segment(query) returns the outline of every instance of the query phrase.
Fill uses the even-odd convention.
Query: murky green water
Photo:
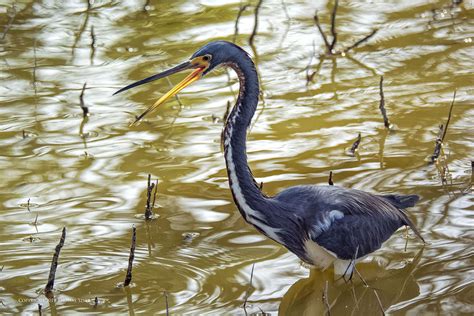
[[[233,102],[238,86],[235,76],[220,71],[180,93],[181,105],[173,100],[138,127],[128,128],[130,121],[170,87],[166,80],[113,97],[114,90],[186,59],[200,46],[214,39],[232,40],[240,1],[152,1],[145,7],[144,1],[94,1],[88,10],[86,1],[0,1],[0,66],[0,246],[0,313],[33,313],[41,303],[44,313],[165,313],[167,291],[169,308],[172,314],[244,314],[243,303],[248,294],[247,313],[315,315],[325,312],[322,294],[327,282],[331,315],[378,314],[380,309],[374,292],[357,281],[352,285],[334,281],[330,273],[311,272],[284,248],[263,237],[243,221],[231,199],[219,139],[227,101]],[[263,98],[249,136],[249,160],[257,181],[264,181],[264,191],[271,195],[290,185],[325,183],[331,170],[338,185],[376,192],[419,193],[422,201],[409,212],[429,243],[424,247],[411,236],[405,251],[404,231],[399,231],[359,269],[371,287],[376,288],[384,309],[391,314],[473,314],[473,204],[471,167],[474,145],[473,74],[474,5],[471,1],[449,8],[450,1],[341,1],[337,19],[338,43],[347,46],[379,27],[377,35],[345,57],[319,59],[325,46],[313,23],[313,12],[318,9],[323,28],[328,31],[331,3],[286,0],[286,12],[280,0],[264,1],[259,14],[259,31],[253,51],[246,43],[254,25],[253,6],[243,12],[237,42],[253,55],[262,79]],[[64,226],[69,230],[56,275],[56,303],[49,303],[42,294],[55,245]],[[432,154],[439,124],[445,123],[454,89],[457,96],[446,140],[446,162],[429,166],[426,159]],[[138,216],[144,212],[147,173],[159,179],[157,219],[147,223]],[[115,286],[125,278],[132,227],[137,226],[137,244],[132,287],[126,290]],[[379,75],[385,75],[386,108],[395,130],[385,132],[379,110]],[[359,133],[363,134],[359,153],[354,158],[346,153]],[[308,72],[318,71],[312,83],[306,84],[306,69],[315,43],[316,53]],[[90,117],[83,121],[79,98],[85,82],[84,103],[90,110]],[[253,287],[249,289],[249,277],[254,263]]]

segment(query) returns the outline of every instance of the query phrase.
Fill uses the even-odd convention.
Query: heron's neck
[[[260,212],[265,209],[267,198],[263,196],[253,177],[247,161],[246,148],[246,140],[247,130],[257,107],[259,92],[258,77],[253,63],[250,58],[246,56],[247,58],[238,62],[228,64],[228,66],[235,70],[240,80],[240,87],[238,99],[227,120],[224,132],[224,145],[225,157],[230,185],[234,200],[238,206],[239,210],[247,221],[254,222],[253,219],[258,219],[264,217]]]

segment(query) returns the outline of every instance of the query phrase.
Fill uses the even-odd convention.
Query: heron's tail
[[[399,195],[391,194],[389,195],[380,195],[383,199],[388,200],[391,204],[399,209],[404,209],[409,207],[413,207],[418,201],[420,196],[416,195]]]
[[[405,225],[409,226],[416,235],[425,243],[426,243],[424,239],[418,230],[413,223],[408,217],[403,209],[410,207],[412,207],[417,203],[419,199],[419,195],[397,195],[391,194],[393,195],[381,195],[382,198],[390,202],[394,206],[399,209],[403,219]]]

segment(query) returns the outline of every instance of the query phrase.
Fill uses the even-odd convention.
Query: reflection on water
[[[407,302],[414,299],[420,295],[420,289],[414,277],[422,253],[422,249],[416,256],[413,261],[400,268],[385,269],[381,268],[379,263],[360,264],[359,269],[361,274],[369,275],[370,279],[361,278],[356,274],[351,282],[345,282],[341,279],[335,279],[328,273],[312,270],[308,278],[299,280],[291,286],[281,301],[279,312],[285,315],[323,315],[330,308],[331,313],[339,315],[355,314],[366,315],[373,315],[381,313],[381,308],[390,312],[387,308],[393,306],[395,311],[403,309],[403,305]],[[403,302],[402,306],[396,306],[398,302]],[[364,282],[369,284],[368,288]]]
[[[450,1],[340,2],[337,18],[338,44],[349,45],[378,28],[374,38],[344,57],[318,57],[325,49],[312,17],[317,8],[322,28],[330,32],[330,2],[265,0],[260,8],[258,31],[253,48],[247,45],[254,23],[255,2],[242,12],[235,41],[253,54],[261,77],[263,97],[249,135],[248,153],[253,172],[267,194],[274,194],[286,187],[298,184],[327,183],[330,170],[337,185],[371,191],[421,195],[421,202],[409,212],[429,243],[423,250],[410,234],[406,250],[403,230],[397,233],[359,269],[369,288],[356,277],[351,285],[335,281],[330,271],[316,272],[301,266],[297,258],[247,225],[237,212],[230,196],[220,144],[220,136],[227,103],[234,102],[238,87],[235,75],[221,71],[190,87],[139,126],[129,129],[128,124],[168,88],[169,82],[159,82],[124,95],[111,97],[116,89],[188,58],[197,48],[213,39],[233,39],[240,1],[77,1],[73,2],[5,1],[0,4],[0,98],[2,105],[0,111],[0,311],[4,313],[36,312],[40,303],[45,313],[83,312],[90,313],[165,313],[167,292],[170,313],[244,313],[242,305],[248,294],[247,313],[320,314],[327,310],[321,296],[328,282],[327,298],[333,315],[376,314],[381,307],[374,293],[376,288],[382,307],[390,313],[473,313],[472,302],[472,216],[473,204],[471,165],[473,146],[473,5],[468,0],[457,6]],[[51,257],[63,226],[69,230],[59,261],[54,305],[41,294],[47,278]],[[428,165],[426,159],[432,154],[439,124],[445,124],[454,88],[457,96],[445,143],[446,158],[442,165]],[[159,180],[156,212],[161,216],[150,222],[143,222],[147,173]],[[116,288],[125,276],[132,224],[137,227],[137,243],[132,288]],[[384,75],[385,106],[394,130],[386,132],[378,107],[380,75]],[[359,132],[362,136],[357,157],[346,155]],[[80,96],[85,84],[82,101],[90,115],[84,119]],[[307,70],[316,73],[311,83],[306,80]],[[256,264],[251,287],[249,281],[252,264]],[[176,84],[180,76],[170,78]]]

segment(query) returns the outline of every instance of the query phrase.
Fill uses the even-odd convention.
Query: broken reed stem
[[[331,32],[332,38],[333,36],[332,42],[329,48],[329,53],[332,54],[335,52],[333,51],[337,41],[337,36],[336,27],[335,22],[336,24],[336,16],[338,5],[338,0],[335,0],[334,7],[331,16]]]
[[[352,45],[343,50],[345,51],[343,52],[347,52],[359,46],[363,43],[367,41],[372,37],[378,32],[378,29],[374,29],[370,34],[359,40]]]
[[[243,13],[249,6],[248,4],[244,5],[241,4],[239,8],[239,10],[236,19],[234,27],[234,33],[232,42],[235,43],[236,39],[236,38],[238,35],[238,27],[239,21]]]
[[[89,114],[89,110],[87,106],[85,106],[84,98],[85,88],[86,90],[86,85],[87,83],[85,82],[82,88],[82,90],[80,96],[80,106],[83,112],[83,117],[87,117]]]
[[[328,55],[336,55],[345,53],[359,46],[363,43],[367,41],[373,36],[374,36],[379,29],[374,29],[371,33],[359,40],[350,46],[341,51],[335,51],[335,47],[337,43],[336,20],[337,11],[338,7],[338,0],[335,0],[333,9],[331,15],[331,30],[332,40],[330,44],[327,37],[322,29],[317,13],[318,13],[317,9],[313,17],[317,28],[323,39],[326,49]]]
[[[91,64],[93,64],[94,54],[95,56],[95,50],[96,38],[94,30],[94,26],[92,24],[90,33],[91,39],[91,43],[90,45],[91,49],[91,53],[90,57],[91,61]]]
[[[326,309],[326,315],[328,316],[332,315],[330,313],[330,305],[328,301],[328,281],[326,281],[324,290],[323,291],[322,295],[322,299]]]
[[[447,121],[445,125],[445,126],[441,140],[442,144],[444,142],[447,131],[451,118],[453,108],[455,101],[457,90],[455,90],[453,96],[452,103],[451,103],[449,112]]]
[[[55,251],[52,260],[49,274],[48,279],[48,281],[45,287],[45,291],[46,295],[47,295],[52,292],[54,286],[56,270],[58,265],[58,261],[60,252],[64,244],[66,236],[66,229],[67,228],[63,227],[62,234],[60,240],[55,249]]]
[[[169,316],[169,307],[168,298],[168,294],[165,290],[164,292],[165,300],[166,312],[166,316]]]
[[[147,188],[147,196],[145,214],[145,219],[148,220],[152,218],[153,216],[153,209],[155,204],[157,191],[158,180],[156,180],[156,185],[155,183],[151,183],[151,176],[149,173],[148,177]],[[152,202],[151,198],[153,192],[153,200]]]
[[[386,112],[385,105],[385,101],[383,89],[383,82],[384,78],[382,75],[380,78],[379,90],[380,98],[379,108],[383,117],[384,122],[384,126],[388,129],[390,128],[390,123]]]
[[[249,297],[250,297],[250,290],[252,287],[253,278],[255,263],[253,263],[251,271],[249,286],[247,292],[243,305],[243,306],[245,313],[246,314],[247,314],[246,309],[247,302]]]
[[[257,33],[258,25],[258,18],[259,10],[263,1],[264,0],[259,0],[256,6],[255,11],[254,27],[252,32],[249,38],[249,45],[252,46],[254,45],[254,39]]]
[[[353,144],[350,150],[351,153],[353,154],[357,151],[361,141],[361,134],[360,131],[356,140]]]
[[[431,157],[431,163],[434,163],[438,158],[441,152],[442,141],[441,141],[443,133],[444,133],[444,126],[442,123],[440,126],[439,124],[439,129],[438,134],[435,141],[435,148],[433,153]]]
[[[328,184],[332,186],[333,184],[334,186],[333,177],[333,173],[331,170],[329,176],[328,180]]]
[[[330,45],[326,36],[320,24],[319,19],[317,13],[319,12],[316,10],[313,18],[314,18],[315,23],[317,28],[318,28],[319,32],[321,35],[325,44],[326,48],[329,54],[331,52],[330,49],[331,45]]]
[[[124,282],[124,286],[129,286],[131,282],[132,278],[132,269],[133,265],[134,255],[136,244],[136,228],[134,225],[132,228],[132,238],[130,252],[128,266],[126,276]]]
[[[453,107],[454,106],[457,90],[455,90],[453,95],[453,99],[450,106],[448,117],[446,124],[443,127],[442,123],[439,127],[439,132],[435,142],[435,148],[433,153],[431,157],[431,161],[429,162],[433,163],[438,160],[439,156],[441,153],[442,146],[446,136],[448,127],[451,119]]]

